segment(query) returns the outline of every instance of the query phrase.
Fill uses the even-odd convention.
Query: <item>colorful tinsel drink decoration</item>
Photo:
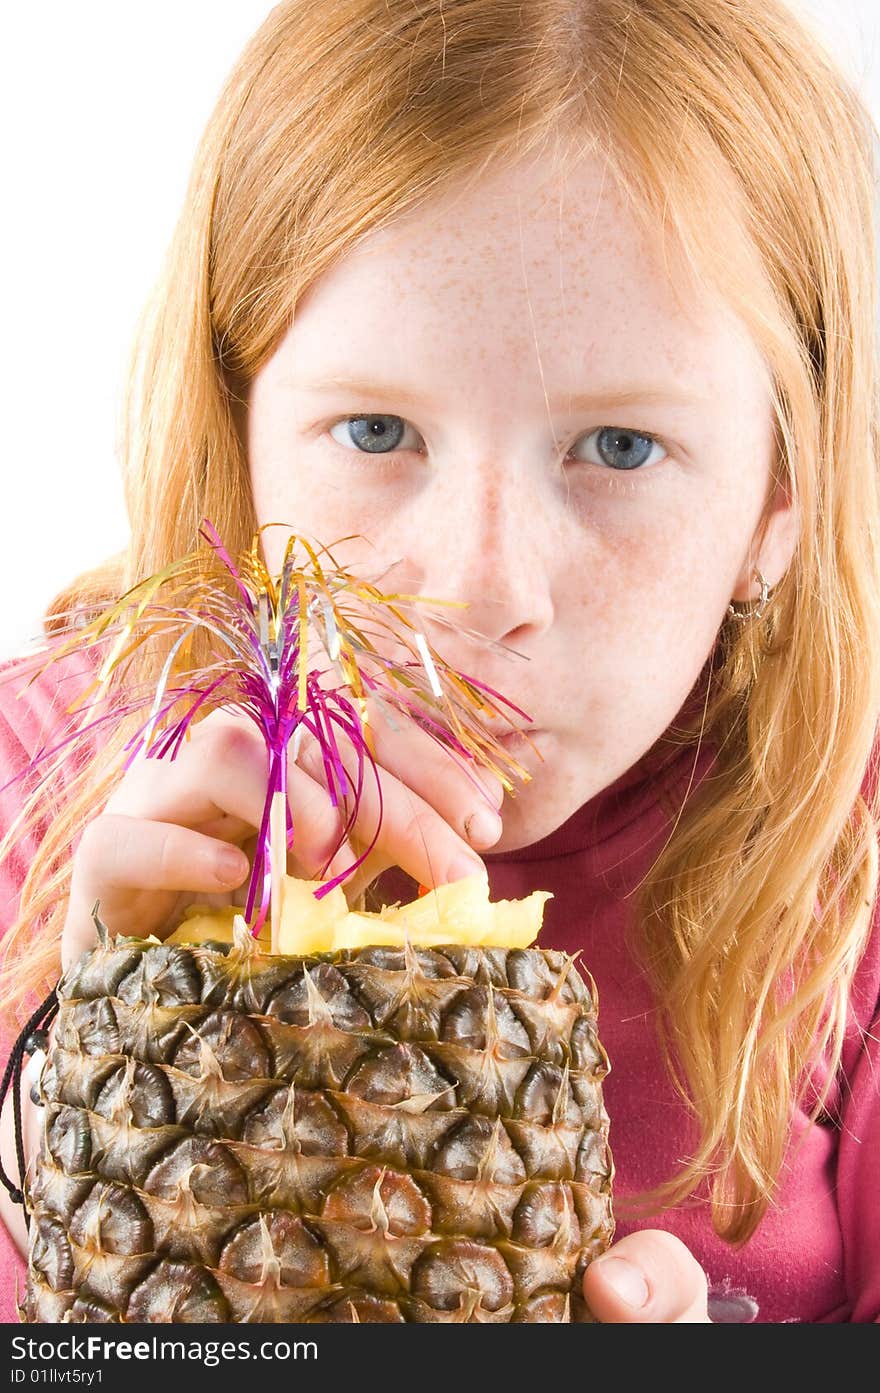
[[[205,517],[199,534],[207,543],[139,583],[94,618],[72,612],[67,626],[27,685],[57,659],[100,643],[110,644],[93,682],[67,709],[68,714],[87,708],[78,728],[50,748],[37,751],[31,766],[51,761],[42,776],[43,785],[85,739],[136,711],[147,711],[143,725],[127,746],[126,770],[141,753],[148,758],[175,758],[195,719],[217,708],[241,711],[261,729],[268,756],[268,783],[244,912],[256,938],[271,908],[271,946],[275,953],[287,854],[296,836],[287,796],[287,751],[295,758],[306,732],[318,743],[333,806],[347,799],[349,780],[339,752],[338,734],[348,738],[359,760],[351,807],[336,850],[343,844],[358,817],[366,756],[377,784],[381,823],[382,795],[367,702],[371,697],[383,718],[395,725],[393,712],[411,719],[453,754],[494,772],[511,792],[510,772],[526,781],[531,777],[492,735],[479,716],[503,717],[500,705],[528,719],[528,715],[493,689],[447,665],[404,611],[418,605],[462,607],[460,602],[406,594],[386,594],[336,563],[328,547],[315,548],[299,534],[289,536],[280,576],[271,577],[258,553],[259,529],[250,548],[234,561],[212,523]],[[123,683],[122,701],[107,702],[109,677],[149,636],[167,634],[174,639],[158,680],[150,691]],[[193,635],[200,629],[211,634],[212,661],[201,669],[191,666]],[[371,843],[348,869],[314,892],[320,899],[364,863],[378,838],[378,824]],[[309,665],[310,637],[317,640],[330,662],[324,669]],[[412,657],[399,663],[382,654],[390,646],[405,649]],[[218,582],[234,580],[232,595]]]

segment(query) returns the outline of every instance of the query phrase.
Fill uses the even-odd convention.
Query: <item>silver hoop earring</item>
[[[761,587],[760,599],[756,604],[741,612],[735,609],[733,603],[728,604],[728,615],[739,621],[761,618],[765,612],[771,597],[771,592],[768,583],[756,566],[752,572]]]

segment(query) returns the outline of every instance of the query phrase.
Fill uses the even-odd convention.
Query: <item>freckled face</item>
[[[734,593],[751,575],[750,549],[768,493],[773,443],[769,381],[757,350],[734,315],[710,299],[680,301],[655,249],[647,244],[602,163],[585,157],[572,173],[548,178],[535,163],[521,163],[368,237],[313,285],[297,306],[293,325],[250,386],[245,440],[258,522],[283,522],[323,544],[357,531],[371,541],[333,548],[339,562],[377,574],[376,559],[400,561],[379,583],[385,588],[468,602],[460,621],[485,636],[482,644],[424,619],[427,638],[448,661],[514,700],[539,728],[543,764],[526,748],[513,751],[535,776],[504,808],[505,830],[493,853],[528,844],[546,835],[635,762],[667,728],[700,674]],[[264,533],[267,563],[278,571],[288,532],[279,526]],[[343,376],[372,387],[330,385]]]

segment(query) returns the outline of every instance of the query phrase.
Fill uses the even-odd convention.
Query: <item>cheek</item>
[[[271,527],[263,534],[264,555],[268,569],[280,573],[288,537],[292,530],[302,535],[315,547],[330,547],[338,564],[348,567],[373,564],[374,551],[365,544],[355,541],[339,546],[333,544],[350,534],[364,533],[375,541],[373,514],[379,511],[365,496],[336,482],[304,474],[302,470],[257,467],[251,466],[251,489],[258,526],[281,523],[285,526]]]
[[[628,526],[605,527],[588,540],[581,581],[569,595],[576,617],[572,629],[581,635],[589,652],[581,655],[605,681],[593,688],[601,700],[614,686],[631,700],[647,687],[668,692],[673,703],[678,693],[687,694],[714,645],[741,562],[740,551],[746,545],[724,507],[701,509],[699,526],[693,520],[690,509],[676,512],[658,505],[651,516],[638,519],[631,515]]]

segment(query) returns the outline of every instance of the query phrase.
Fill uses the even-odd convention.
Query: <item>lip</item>
[[[529,727],[509,732],[510,733],[498,737],[498,742],[506,748],[517,747],[532,739],[537,735],[542,734],[542,729],[538,727]]]

